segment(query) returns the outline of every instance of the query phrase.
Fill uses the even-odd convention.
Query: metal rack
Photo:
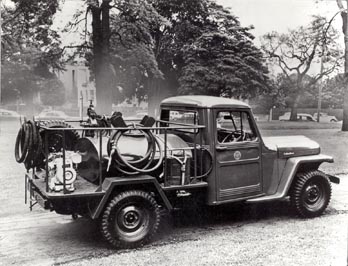
[[[168,134],[176,130],[191,130],[193,134],[193,142],[192,147],[187,148],[193,152],[193,164],[194,172],[190,180],[196,180],[198,175],[202,175],[203,162],[202,157],[197,162],[197,150],[202,148],[202,130],[206,127],[199,125],[191,125],[180,123],[158,120],[157,119],[155,127],[138,127],[134,124],[129,127],[107,128],[103,127],[80,127],[58,128],[52,128],[41,126],[42,129],[49,131],[62,131],[62,152],[63,162],[66,162],[66,131],[81,131],[82,133],[87,130],[93,130],[97,132],[96,136],[99,140],[99,178],[97,187],[94,193],[99,193],[103,190],[102,186],[103,178],[102,174],[103,170],[102,168],[103,154],[103,138],[109,138],[100,132],[106,130],[110,133],[120,130],[127,131],[140,130],[149,130],[156,134],[160,133],[164,135],[164,148],[163,169],[164,177],[163,188],[167,190],[174,189],[181,189],[183,186],[169,186],[167,181],[168,179],[167,171],[168,157]],[[48,158],[49,154],[48,145],[48,134],[45,134],[44,140],[45,152],[45,172],[44,176],[45,184],[45,192],[50,193],[49,182],[49,175]],[[74,194],[66,189],[66,174],[65,167],[63,167],[63,190],[61,194]],[[34,169],[32,169],[32,180],[36,179],[37,177]],[[206,186],[206,182],[202,182],[201,184],[195,184],[192,186],[200,186],[198,185]],[[189,188],[193,184],[187,184],[183,187]],[[159,126],[157,125],[165,123],[166,126]],[[200,170],[199,174],[197,171],[198,167]]]

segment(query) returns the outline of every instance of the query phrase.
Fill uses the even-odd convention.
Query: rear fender
[[[148,191],[150,187],[151,192],[154,192],[160,199],[168,210],[172,210],[173,208],[171,204],[158,182],[154,177],[147,175],[140,175],[138,176],[123,178],[118,177],[106,178],[103,183],[103,190],[106,191],[102,199],[95,209],[91,211],[91,216],[93,220],[99,217],[107,203],[114,194],[115,190],[121,190],[119,191],[125,190],[136,189],[144,187],[148,189]]]
[[[308,170],[317,170],[320,165],[324,162],[334,163],[333,157],[321,154],[317,155],[305,156],[295,157],[289,158],[287,161],[280,180],[277,191],[279,198],[285,197],[289,190],[297,172]]]

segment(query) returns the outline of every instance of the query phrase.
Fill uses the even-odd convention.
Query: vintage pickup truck
[[[331,182],[340,183],[338,178],[324,173],[318,169],[323,162],[333,163],[333,157],[321,154],[319,145],[305,136],[273,137],[262,138],[250,108],[246,103],[232,99],[207,96],[179,96],[165,99],[161,104],[160,119],[156,120],[147,116],[137,123],[127,123],[120,115],[109,118],[110,124],[104,123],[106,127],[90,126],[85,123],[79,127],[73,127],[60,121],[26,121],[22,126],[17,137],[16,158],[18,162],[25,162],[28,170],[26,174],[26,185],[29,192],[31,208],[37,202],[46,209],[53,210],[60,214],[81,215],[99,221],[102,234],[109,243],[118,248],[131,248],[140,246],[150,241],[157,231],[161,222],[163,210],[170,211],[179,206],[177,202],[201,202],[208,205],[218,205],[233,202],[256,202],[277,200],[289,197],[292,206],[301,217],[314,217],[322,214],[328,205],[331,197]]]

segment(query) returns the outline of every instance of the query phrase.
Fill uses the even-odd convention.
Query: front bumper
[[[331,182],[336,184],[340,184],[340,179],[337,177],[332,175],[326,174],[328,177],[330,181]]]

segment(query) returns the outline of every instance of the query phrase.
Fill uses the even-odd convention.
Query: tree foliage
[[[13,0],[14,6],[5,6],[1,9],[2,25],[2,51],[1,56],[2,62],[7,61],[31,64],[40,68],[41,66],[52,67],[56,69],[61,67],[60,61],[61,51],[59,35],[56,31],[52,30],[51,26],[53,22],[53,17],[58,8],[58,0]],[[22,54],[23,57],[17,56]]]
[[[148,76],[161,77],[162,74],[158,68],[156,59],[154,55],[154,42],[151,33],[152,29],[159,28],[167,23],[147,1],[132,0],[128,1],[122,0],[106,0],[100,1],[86,0],[86,15],[80,11],[77,12],[74,20],[67,24],[67,30],[78,29],[81,21],[86,23],[90,16],[92,19],[92,27],[91,32],[87,32],[85,27],[86,41],[73,46],[78,48],[78,53],[87,59],[87,63],[92,71],[92,76],[96,80],[97,94],[97,101],[102,102],[105,107],[111,99],[109,108],[111,108],[111,102],[120,102],[132,96],[136,93],[140,100],[145,98],[144,81]],[[108,112],[106,108],[100,111]],[[98,94],[102,91],[106,92],[103,94]]]
[[[223,7],[210,0],[176,0],[170,1],[158,0],[130,1],[114,0],[111,6],[115,12],[110,12],[110,32],[108,42],[108,56],[104,59],[111,70],[109,74],[110,83],[114,84],[114,93],[119,101],[136,94],[141,101],[147,94],[154,95],[160,95],[164,89],[169,94],[183,93],[181,94],[195,93],[241,97],[248,97],[265,88],[267,70],[263,65],[262,53],[252,43],[253,37],[248,30],[252,28],[242,27],[236,17]],[[88,58],[91,66],[95,64],[95,51],[94,49]],[[78,21],[82,21],[84,15],[81,11],[76,17],[76,21],[71,22],[69,27]],[[96,4],[92,1],[86,1],[91,6],[101,8],[100,3]],[[115,88],[122,88],[122,95]],[[95,44],[93,42],[88,45],[94,48]],[[95,33],[93,29],[92,38]],[[96,73],[96,69],[91,68]]]
[[[296,121],[297,115],[297,109],[300,99],[311,90],[314,84],[318,82],[321,78],[334,72],[340,65],[340,61],[342,57],[342,53],[337,46],[336,41],[338,35],[336,31],[330,27],[330,23],[324,17],[314,17],[312,22],[306,27],[302,26],[285,34],[281,34],[274,32],[265,35],[263,38],[262,48],[267,55],[271,64],[278,66],[286,78],[288,83],[293,85],[286,85],[289,88],[287,94],[292,97],[291,109],[292,107],[291,119]],[[322,71],[318,71],[309,78],[312,66],[319,62],[322,57],[323,65]]]
[[[236,39],[230,35],[216,32],[212,33],[205,33],[192,44],[185,49],[184,58],[186,64],[183,68],[182,75],[179,80],[181,84],[179,91],[182,94],[207,94],[216,96],[249,98],[255,96],[266,89],[267,75],[266,77],[267,70],[262,63],[263,61],[261,52],[246,38]]]
[[[145,99],[147,94],[156,95],[163,91],[172,94],[183,93],[220,95],[228,97],[249,97],[267,88],[267,72],[260,50],[253,45],[253,37],[250,33],[250,27],[242,27],[238,19],[226,9],[211,0],[101,0],[84,0],[85,6],[78,10],[73,19],[66,27],[66,31],[79,31],[84,24],[81,42],[62,48],[57,32],[51,30],[52,18],[60,4],[66,4],[58,0],[36,1],[16,0],[14,10],[7,10],[10,19],[5,25],[11,22],[19,24],[13,38],[9,27],[3,45],[8,47],[13,43],[21,43],[17,46],[22,56],[28,47],[39,55],[31,57],[34,68],[49,74],[49,69],[62,67],[60,57],[70,48],[76,49],[74,54],[86,58],[96,82],[97,91],[104,91],[105,105],[110,102],[118,102],[137,94],[139,100]],[[21,29],[25,29],[25,41],[19,40]],[[87,26],[92,21],[92,28]],[[8,49],[9,55],[14,53]]]
[[[53,17],[58,8],[58,0],[25,0],[14,0],[12,5],[7,5],[3,4],[1,11],[2,23],[2,35],[1,44],[2,48],[1,59],[2,77],[1,75],[2,93],[2,99],[9,103],[19,98],[27,100],[27,104],[32,104],[32,98],[34,93],[46,87],[41,87],[44,83],[44,79],[54,79],[56,75],[52,74],[52,69],[62,69],[62,63],[60,59],[61,53],[59,34],[50,28],[53,22]]]
[[[146,93],[144,85],[149,77],[162,78],[163,74],[159,68],[155,55],[155,42],[152,35],[153,31],[165,26],[169,26],[168,21],[159,14],[152,5],[145,1],[139,1],[134,0],[119,2],[117,8],[119,9],[119,13],[111,15],[110,20],[111,27],[110,50],[111,62],[116,78],[117,85],[123,88],[123,97],[130,98],[135,94],[140,101],[145,99]]]
[[[169,21],[172,26],[160,31],[155,32],[156,52],[160,68],[164,75],[168,87],[172,89],[172,93],[189,94],[199,94],[222,95],[228,97],[247,97],[254,94],[259,90],[265,88],[267,70],[263,65],[262,53],[252,44],[253,36],[249,33],[250,28],[241,26],[237,18],[230,13],[230,11],[210,0],[178,1],[169,1],[158,0],[153,2],[157,11]]]
[[[326,80],[327,81],[323,82],[322,97],[323,107],[337,108],[341,108],[343,107],[344,97],[341,97],[343,96],[346,89],[346,82],[345,78],[341,75],[336,75],[336,76]]]

